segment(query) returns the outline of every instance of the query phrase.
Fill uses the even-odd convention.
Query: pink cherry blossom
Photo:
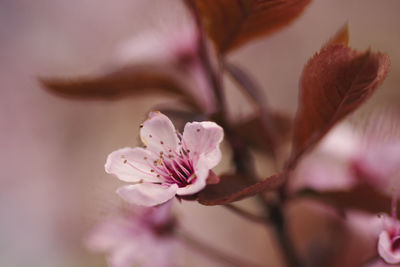
[[[361,145],[359,136],[355,132],[348,124],[341,124],[334,128],[318,145],[313,152],[307,155],[302,159],[294,172],[289,185],[291,191],[295,191],[306,188],[310,188],[318,191],[339,190],[346,190],[351,188],[359,182],[359,181],[353,174],[350,168],[350,161],[358,152]]]
[[[303,158],[297,167],[293,175],[290,185],[291,190],[294,191],[304,188],[309,188],[320,191],[333,190],[348,190],[361,183],[368,184],[389,195],[392,193],[392,188],[400,186],[398,173],[400,170],[400,128],[398,125],[398,116],[394,116],[386,112],[378,115],[369,122],[361,134],[356,128],[344,123],[334,128],[320,143],[313,152]]]
[[[217,105],[215,94],[209,83],[208,76],[204,68],[199,50],[199,40],[200,36],[199,31],[193,21],[188,20],[177,25],[163,25],[161,29],[143,33],[124,42],[117,49],[112,63],[116,66],[134,64],[168,64],[179,67],[180,71],[189,79],[192,86],[187,87],[188,93],[192,94],[194,98],[204,112],[209,113],[215,112]]]
[[[151,267],[162,267],[173,266],[172,262],[173,256],[172,250],[175,244],[175,240],[173,236],[174,221],[171,215],[171,201],[157,207],[143,208],[138,210],[138,208],[130,210],[108,219],[98,224],[93,230],[85,242],[87,247],[94,252],[107,252],[109,265],[113,267],[128,267],[132,266]]]
[[[389,216],[384,215],[385,224],[384,229],[379,235],[378,246],[378,252],[381,257],[388,263],[393,264],[400,264],[400,222],[393,218],[387,217]]]
[[[219,146],[223,138],[223,129],[215,123],[210,121],[200,122],[192,122],[185,125],[183,134],[177,133],[174,126],[168,117],[159,112],[151,112],[148,119],[141,125],[140,136],[145,148],[138,147],[134,148],[123,148],[113,152],[108,157],[105,166],[106,172],[114,175],[121,180],[133,183],[120,188],[116,191],[122,198],[131,203],[146,206],[154,206],[165,202],[177,195],[182,196],[195,194],[204,188],[211,169],[217,165],[221,158],[221,152]]]
[[[378,251],[379,255],[383,258],[385,262],[392,264],[396,264],[400,263],[400,223],[397,218],[398,189],[394,189],[392,197],[392,214],[391,219],[389,216],[385,215],[382,216],[384,224],[383,229],[379,235],[378,246]]]

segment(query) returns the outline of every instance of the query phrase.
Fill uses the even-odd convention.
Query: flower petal
[[[147,256],[140,252],[146,249],[141,247],[147,247],[147,244],[140,244],[142,238],[135,242],[131,242],[123,244],[112,251],[108,258],[109,266],[114,267],[129,267],[137,264],[141,264],[137,266],[142,266],[141,263],[145,261]]]
[[[170,149],[176,151],[178,144],[179,140],[176,134],[176,131],[174,126],[168,117],[163,114],[159,112],[150,112],[149,117],[143,124],[140,132],[140,136],[142,141],[148,148],[150,150],[156,153],[157,155],[161,152],[165,152]]]
[[[160,182],[160,179],[156,177],[156,175],[151,172],[153,159],[153,155],[148,151],[140,147],[132,148],[127,147],[115,151],[110,154],[109,155],[106,162],[105,167],[106,172],[114,175],[121,180],[128,182],[137,182],[143,180],[149,182]]]
[[[118,189],[117,192],[124,200],[133,204],[145,206],[154,206],[165,202],[169,200],[174,197],[177,191],[178,186],[175,184],[170,185],[170,186],[158,184],[148,183],[141,183],[137,184],[125,186]]]
[[[379,236],[378,247],[378,252],[379,254],[387,263],[394,264],[400,263],[400,250],[393,251],[392,248],[392,243],[388,232],[383,230]]]
[[[221,158],[221,152],[219,146],[223,139],[223,130],[220,126],[213,122],[207,121],[203,122],[198,122],[186,123],[183,134],[183,140],[184,144],[190,151],[190,155],[205,155],[204,159],[203,159],[206,164],[207,168],[211,169],[216,166],[219,162]]]

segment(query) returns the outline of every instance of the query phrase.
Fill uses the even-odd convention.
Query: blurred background
[[[138,145],[138,126],[155,103],[166,103],[172,99],[160,96],[129,97],[115,102],[93,101],[74,101],[49,94],[38,85],[37,76],[58,77],[90,73],[105,66],[121,43],[146,31],[157,31],[169,23],[179,23],[179,17],[184,16],[185,10],[180,1],[145,0],[89,0],[73,1],[51,0],[0,0],[0,128],[1,167],[0,190],[0,267],[36,267],[105,266],[104,256],[90,253],[83,247],[82,240],[94,223],[119,207],[120,200],[114,193],[119,184],[115,178],[105,174],[103,167],[107,154],[119,147]],[[375,1],[371,0],[319,0],[312,2],[301,17],[290,26],[270,37],[258,40],[232,53],[229,58],[232,62],[239,63],[251,72],[264,89],[270,106],[293,116],[297,106],[298,82],[304,64],[344,23],[349,24],[352,47],[359,49],[371,48],[389,54],[391,61],[391,70],[384,84],[367,104],[352,117],[371,112],[376,108],[399,103],[400,65],[400,2],[396,0]],[[199,238],[231,253],[270,266],[283,266],[279,251],[267,229],[239,218],[222,208],[202,206],[196,203],[183,202],[174,206],[183,227]],[[304,203],[298,203],[300,209],[290,208],[289,213],[293,218],[293,235],[299,244],[311,233],[312,225],[318,218]],[[179,257],[177,266],[217,266],[223,266],[186,249]],[[228,93],[233,114],[239,117],[248,115],[249,107],[242,104],[240,95],[227,80]],[[238,204],[254,209],[251,199]],[[219,169],[227,168],[230,160],[227,156]]]

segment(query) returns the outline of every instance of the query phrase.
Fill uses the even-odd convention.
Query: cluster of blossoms
[[[221,159],[220,144],[223,138],[223,129],[214,122],[195,122],[187,123],[182,134],[178,133],[169,118],[159,112],[151,112],[148,119],[140,126],[140,135],[145,147],[125,148],[112,152],[108,157],[105,166],[106,172],[114,175],[123,181],[129,182],[133,184],[119,188],[117,192],[123,199],[134,205],[130,211],[105,221],[97,226],[87,240],[87,247],[93,251],[108,252],[110,265],[114,267],[125,267],[133,265],[152,267],[162,267],[172,266],[172,248],[175,241],[173,234],[175,221],[171,215],[172,198],[176,196],[181,198],[190,195],[194,195],[205,187],[211,168],[215,167]]]
[[[365,214],[361,216],[354,212],[349,212],[348,225],[356,224],[358,228],[367,228],[364,232],[377,242],[377,251],[387,264],[400,264],[400,223],[397,218],[397,210],[400,179],[399,181],[400,161],[400,141],[395,128],[395,135],[388,129],[395,124],[396,117],[384,113],[368,124],[363,133],[359,134],[350,126],[346,124],[339,125],[325,137],[313,153],[304,157],[295,171],[290,184],[290,189],[294,193],[308,188],[319,192],[342,191],[348,191],[359,186],[368,186],[372,187],[383,195],[392,196],[391,216],[382,213],[378,214]]]

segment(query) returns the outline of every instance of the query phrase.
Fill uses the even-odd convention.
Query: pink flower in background
[[[312,153],[304,157],[297,167],[290,184],[291,191],[295,191],[305,188],[309,188],[320,191],[337,190],[347,190],[361,183],[367,184],[376,188],[382,192],[391,195],[393,187],[397,188],[400,185],[398,173],[400,170],[400,127],[398,127],[398,113],[392,114],[387,111],[378,113],[368,124],[361,134],[357,129],[346,124],[337,125],[321,142]]]
[[[214,122],[192,122],[185,125],[183,135],[177,133],[174,126],[168,117],[159,112],[151,112],[148,119],[141,125],[140,136],[146,147],[123,148],[113,152],[108,156],[105,166],[106,172],[114,175],[121,180],[134,183],[120,188],[116,191],[122,198],[131,203],[146,206],[154,206],[165,202],[177,195],[182,196],[195,194],[204,188],[211,169],[217,165],[221,158],[221,152],[219,146],[223,138],[223,129]]]
[[[216,109],[216,98],[213,90],[210,85],[208,75],[203,65],[201,56],[199,52],[199,44],[200,36],[199,31],[192,21],[187,20],[177,25],[164,25],[157,30],[145,32],[130,39],[122,43],[117,49],[112,63],[118,66],[122,65],[139,64],[153,64],[157,65],[164,64],[173,66],[179,68],[180,72],[190,80],[190,86],[187,87],[188,92],[191,93],[205,113],[213,113]]]
[[[390,113],[388,114],[379,114],[367,128],[361,139],[362,143],[357,154],[353,156],[351,163],[351,168],[353,172],[358,179],[375,187],[389,195],[393,193],[392,190],[399,187],[400,155],[400,135],[399,118],[397,110],[395,114]]]
[[[393,192],[392,201],[392,216],[390,217],[386,215],[382,215],[384,226],[383,224],[383,229],[379,235],[378,246],[378,251],[379,255],[383,258],[385,262],[392,264],[396,264],[400,263],[400,223],[397,218],[397,205],[398,199],[397,195],[399,191],[395,189]]]
[[[381,257],[388,263],[392,264],[396,264],[400,263],[400,222],[395,219],[397,218],[391,218],[385,214],[383,218],[384,222],[384,230],[379,234],[378,247],[378,252]]]
[[[302,159],[294,172],[289,184],[291,192],[307,188],[319,191],[338,190],[346,190],[351,188],[359,182],[359,181],[353,174],[350,168],[350,161],[358,152],[361,145],[359,136],[355,132],[353,128],[346,124],[342,124],[335,127],[321,142],[312,153],[308,154]]]
[[[132,266],[151,267],[162,267],[173,266],[172,262],[173,256],[172,252],[175,241],[172,235],[175,223],[171,215],[171,201],[162,205],[155,207],[138,209],[134,209],[104,221],[97,225],[89,236],[86,241],[86,246],[91,250],[95,252],[104,252],[108,253],[108,261],[110,266],[115,267],[128,267]]]

